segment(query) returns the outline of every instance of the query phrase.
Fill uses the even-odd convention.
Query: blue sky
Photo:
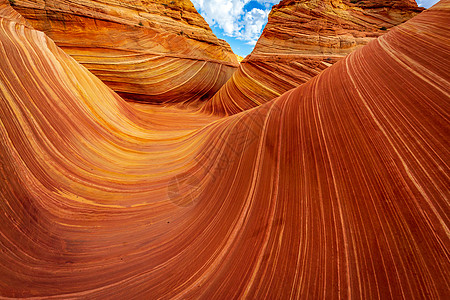
[[[429,8],[438,2],[440,0],[416,0],[417,4],[422,7]]]
[[[234,53],[244,57],[252,51],[257,40],[261,34],[264,27],[267,22],[268,15],[273,5],[278,4],[281,0],[191,0],[198,12],[202,15],[218,38],[226,40],[232,48]],[[428,8],[438,2],[438,0],[417,0],[418,5]]]
[[[273,5],[278,4],[281,0],[191,0],[197,10],[204,18],[208,23],[213,31],[218,37],[227,41],[231,46],[234,52],[239,55],[244,57],[252,51],[267,21],[268,15]]]

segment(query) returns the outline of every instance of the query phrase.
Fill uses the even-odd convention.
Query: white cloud
[[[245,41],[249,44],[254,45],[259,37],[264,26],[267,21],[267,17],[273,4],[277,4],[281,0],[254,0],[252,1],[257,2],[262,5],[265,9],[253,8],[247,12],[244,8],[251,0],[192,0],[194,5],[210,26],[216,26],[223,30],[225,35],[237,38]]]
[[[254,8],[245,14],[241,23],[243,29],[240,33],[242,39],[250,42],[254,45],[259,37],[261,33],[262,28],[265,24],[268,16],[269,11],[256,8]]]

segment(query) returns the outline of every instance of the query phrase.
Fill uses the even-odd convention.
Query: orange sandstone
[[[122,1],[98,0],[77,1],[67,0],[46,1],[34,0],[14,0],[14,9],[27,19],[35,29],[45,32],[57,45],[83,65],[115,91],[127,99],[155,103],[187,103],[210,98],[227,81],[238,66],[237,60],[229,45],[224,41],[217,38],[189,0],[167,1],[169,0],[145,1],[126,0]]]
[[[190,110],[131,103],[125,101],[91,73],[70,57],[43,33],[28,26],[3,3],[0,7],[0,297],[75,299],[240,299],[448,299],[450,266],[448,258],[450,214],[449,198],[450,172],[449,122],[450,76],[448,71],[450,40],[450,1],[446,0],[349,55],[306,83],[261,106],[232,116],[220,118]]]
[[[262,104],[301,84],[306,82],[345,56],[414,16],[423,10],[412,0],[386,1],[359,1],[353,4],[349,1],[333,0],[285,0],[274,6],[269,16],[268,22],[252,53],[242,62],[238,70],[229,81],[215,96],[212,100],[205,105],[204,110],[218,114],[233,114]]]

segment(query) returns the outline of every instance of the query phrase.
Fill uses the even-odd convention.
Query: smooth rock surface
[[[220,118],[188,110],[131,103],[125,101],[68,55],[43,33],[28,26],[3,4],[0,8],[0,297],[32,297],[64,299],[350,299],[448,299],[450,266],[448,258],[449,240],[450,132],[450,56],[450,1],[446,0],[349,55],[306,83],[259,107],[228,117]]]

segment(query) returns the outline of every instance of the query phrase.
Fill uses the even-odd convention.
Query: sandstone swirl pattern
[[[100,299],[136,299],[140,298],[211,299],[346,299],[446,299],[449,295],[449,166],[449,106],[450,0],[441,3],[351,54],[303,85],[260,107],[223,119],[185,110],[136,105],[126,102],[59,48],[44,34],[26,25],[8,7],[0,6],[0,137],[0,297],[26,297]]]
[[[404,22],[422,11],[413,0],[381,1],[380,0],[360,1],[326,0],[284,0],[274,6],[269,16],[269,20],[253,51],[241,64],[239,69],[221,90],[204,106],[204,111],[230,115],[260,105],[305,82],[356,49],[367,44],[371,40],[382,35],[388,30]]]
[[[81,63],[110,87],[124,97],[131,100],[155,103],[186,103],[211,98],[229,78],[239,65],[229,45],[224,41],[217,38],[189,0],[170,1],[166,0],[148,1],[118,0],[59,0],[55,1],[27,0],[13,0],[14,8],[27,19],[35,29],[43,31],[50,37],[67,53]]]

